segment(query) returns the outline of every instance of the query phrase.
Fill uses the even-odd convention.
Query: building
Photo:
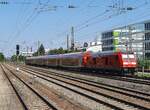
[[[21,55],[26,57],[30,57],[34,55],[32,54],[35,52],[21,52]]]
[[[53,50],[49,48],[48,48],[46,49],[45,50],[45,55],[48,55],[50,50]]]
[[[102,43],[99,41],[95,42],[90,42],[90,46],[88,47],[87,47],[86,51],[97,52],[101,52],[102,50]]]
[[[150,58],[150,21],[146,21],[138,23],[137,23],[126,26],[121,27],[104,32],[103,31],[101,39],[102,45],[102,51],[110,51],[114,52],[118,51],[129,52],[134,52],[137,56],[139,58]]]

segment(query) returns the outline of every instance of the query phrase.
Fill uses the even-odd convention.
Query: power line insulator
[[[75,6],[71,5],[69,5],[68,8],[77,8]]]
[[[133,8],[131,7],[127,7],[127,10],[133,10]]]

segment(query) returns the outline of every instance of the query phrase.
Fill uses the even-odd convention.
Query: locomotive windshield
[[[129,55],[131,54],[127,55],[130,57],[128,58],[134,58],[134,55],[133,54]]]
[[[124,60],[133,59],[135,58],[134,54],[122,54],[122,57]]]

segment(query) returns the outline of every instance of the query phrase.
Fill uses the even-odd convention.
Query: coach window
[[[108,58],[106,56],[105,60],[105,64],[108,65]]]

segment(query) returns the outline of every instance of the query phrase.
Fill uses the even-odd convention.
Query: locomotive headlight
[[[136,65],[136,62],[132,62],[130,63]]]
[[[127,62],[123,62],[123,66],[124,65],[130,64]]]

